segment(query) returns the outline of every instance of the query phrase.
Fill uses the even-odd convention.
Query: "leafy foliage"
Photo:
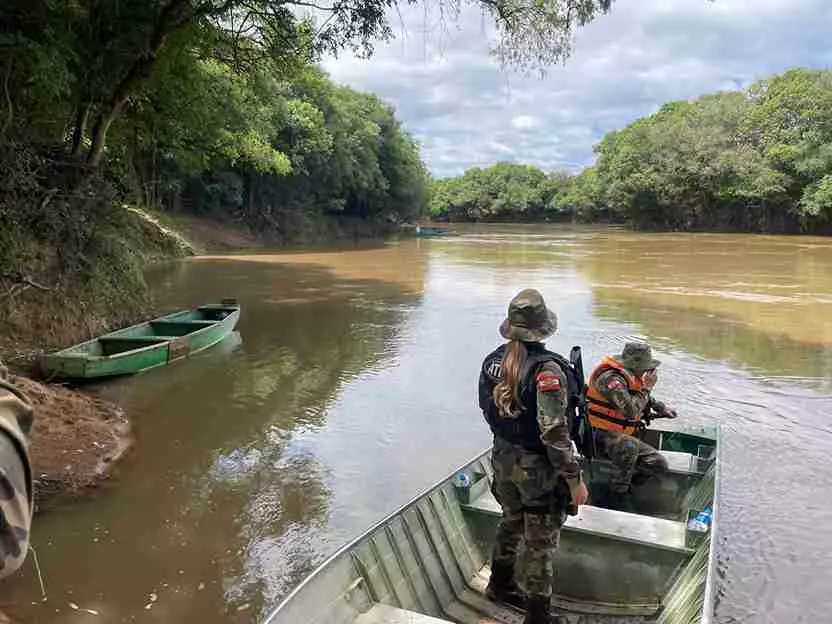
[[[551,176],[527,166],[500,164],[485,170],[471,169],[462,176],[432,183],[431,213],[442,218],[469,220],[534,220],[569,218],[576,220],[625,222],[640,228],[680,230],[734,230],[768,232],[832,231],[832,71],[811,71],[798,69],[756,83],[745,90],[707,95],[694,101],[669,102],[654,114],[607,134],[596,147],[597,163],[572,178]]]
[[[568,177],[562,174],[550,175],[532,166],[503,162],[485,169],[474,168],[467,170],[463,176],[433,181],[431,186],[430,215],[442,219],[473,221],[518,221],[557,220],[568,219],[569,215],[564,213],[557,198],[558,194],[565,189]]]
[[[675,102],[664,106],[659,112],[606,136],[597,148],[597,175],[600,185],[595,204],[601,211],[609,207],[639,227],[674,229],[719,229],[768,231],[822,230],[830,223],[828,175],[832,172],[832,71],[794,70],[756,83],[745,91],[717,93],[691,102]]]

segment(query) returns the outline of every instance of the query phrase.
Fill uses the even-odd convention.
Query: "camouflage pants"
[[[556,476],[547,456],[531,452],[495,437],[491,460],[494,471],[492,490],[502,509],[502,516],[498,528],[492,558],[492,565],[503,565],[515,568],[517,585],[529,596],[547,597],[551,595],[554,574],[553,559],[558,543],[560,529],[565,518],[564,511],[567,499],[560,487]]]
[[[594,433],[597,451],[600,456],[611,461],[615,469],[610,480],[610,490],[622,493],[628,492],[631,484],[638,484],[650,478],[663,476],[668,470],[668,465],[664,457],[654,448],[642,441],[634,437],[623,433],[596,429]]]

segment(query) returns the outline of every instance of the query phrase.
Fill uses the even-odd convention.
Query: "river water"
[[[311,252],[197,258],[154,270],[149,277],[161,307],[172,310],[235,295],[244,306],[238,336],[190,360],[98,388],[105,396],[119,401],[133,418],[138,447],[119,470],[117,480],[89,501],[38,517],[33,536],[49,598],[43,602],[33,566],[0,586],[0,607],[22,622],[253,622],[261,618],[326,555],[486,446],[490,439],[476,407],[475,386],[480,359],[500,341],[496,330],[511,296],[524,287],[537,287],[560,316],[560,330],[548,345],[563,352],[581,343],[586,366],[635,337],[651,341],[663,363],[656,393],[692,424],[722,423],[725,444],[717,622],[832,622],[832,497],[832,241],[820,238],[629,233],[618,229],[473,227],[448,239],[414,239]]]

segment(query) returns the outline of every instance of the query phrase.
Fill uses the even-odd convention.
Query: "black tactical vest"
[[[578,385],[570,363],[560,355],[549,351],[540,343],[524,343],[529,353],[521,374],[521,384],[519,395],[523,408],[518,417],[510,418],[500,416],[493,398],[493,390],[502,378],[502,361],[506,345],[501,346],[487,356],[483,363],[479,379],[479,404],[493,434],[509,442],[523,447],[532,452],[545,453],[545,448],[540,438],[541,434],[537,420],[537,391],[536,376],[541,366],[546,362],[555,361],[567,377],[569,397],[572,404],[573,384],[576,392]]]

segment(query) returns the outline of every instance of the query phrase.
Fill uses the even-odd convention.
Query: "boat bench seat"
[[[667,462],[670,473],[684,477],[690,475],[701,475],[703,471],[698,467],[699,459],[694,455],[689,453],[676,451],[660,450],[661,454]],[[607,473],[611,470],[612,463],[607,459],[600,457],[593,459],[593,465],[600,467],[602,471],[606,468]],[[588,464],[584,458],[580,458],[582,465]]]
[[[696,467],[697,463],[697,458],[693,455],[689,453],[674,451],[662,450],[660,454],[667,460],[669,469],[672,472],[687,474],[700,474]]]
[[[371,610],[361,615],[355,620],[355,624],[451,624],[446,620],[440,619],[414,612],[383,604],[375,604]]]
[[[673,550],[686,551],[685,542],[685,523],[661,518],[625,512],[588,505],[582,505],[577,516],[568,516],[563,528],[564,530],[591,534],[595,536]],[[463,509],[498,517],[502,514],[501,507],[490,491],[486,492],[469,504],[462,504]]]
[[[161,334],[171,335],[178,337],[192,333],[200,329],[207,327],[215,326],[217,322],[204,320],[172,320],[170,321],[152,321],[151,326],[154,332]]]

